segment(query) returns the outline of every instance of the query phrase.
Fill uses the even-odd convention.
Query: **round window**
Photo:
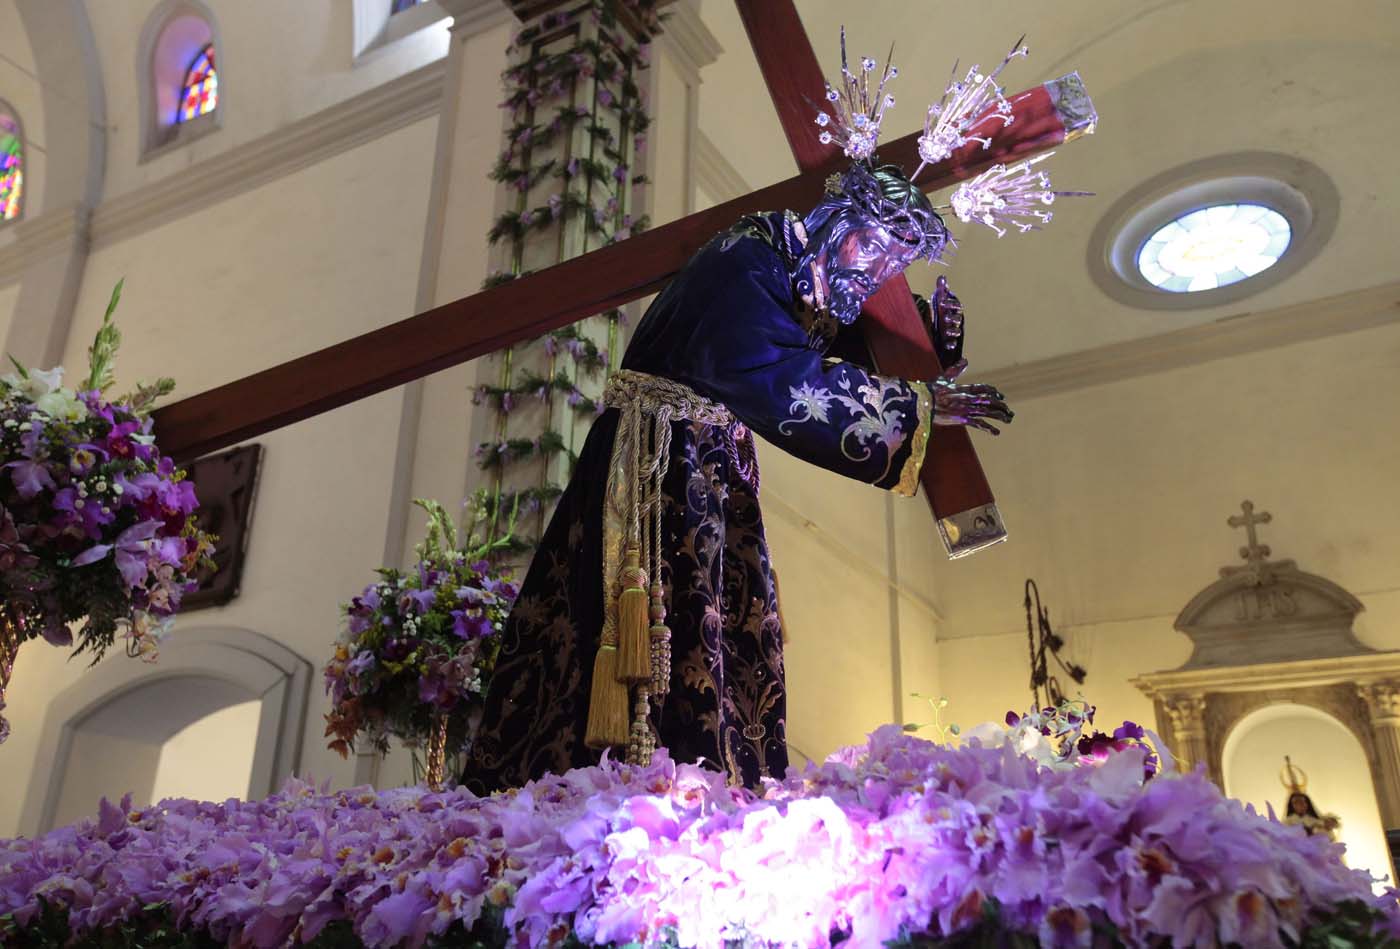
[[[1278,262],[1290,245],[1292,230],[1287,220],[1272,207],[1251,203],[1231,203],[1206,207],[1181,215],[1158,229],[1145,241],[1137,253],[1136,264],[1141,275],[1155,287],[1168,292],[1197,292],[1224,287],[1260,273]]]
[[[1123,195],[1103,216],[1089,242],[1088,264],[1095,282],[1113,299],[1144,309],[1196,309],[1230,303],[1283,281],[1313,257],[1330,236],[1336,221],[1338,202],[1336,188],[1319,168],[1297,158],[1266,153],[1247,153],[1206,159],[1165,172]]]

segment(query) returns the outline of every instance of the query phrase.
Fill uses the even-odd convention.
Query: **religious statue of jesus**
[[[659,744],[677,761],[704,761],[750,788],[787,770],[783,644],[774,577],[761,514],[755,436],[808,462],[902,495],[914,495],[928,440],[937,426],[971,426],[992,432],[1013,415],[993,386],[959,384],[960,358],[936,379],[904,379],[875,374],[841,338],[859,315],[864,300],[917,259],[939,260],[950,239],[942,217],[902,169],[873,161],[875,133],[888,98],[865,79],[875,64],[865,59],[858,76],[843,67],[844,91],[827,91],[836,113],[817,124],[835,129],[853,163],[809,213],[775,212],[747,217],[703,247],[649,307],[605,391],[604,404],[531,563],[504,633],[479,732],[471,748],[462,782],[483,794],[598,761],[605,748],[636,762],[646,762]],[[962,310],[941,280],[930,325],[940,354],[960,350]],[[927,127],[925,161],[973,136],[971,114]],[[992,115],[1004,100],[993,82],[986,101]]]

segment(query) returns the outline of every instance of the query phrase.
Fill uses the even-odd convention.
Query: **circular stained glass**
[[[1196,292],[1224,287],[1260,273],[1278,262],[1289,246],[1292,234],[1288,221],[1274,209],[1258,204],[1235,203],[1211,206],[1184,214],[1160,228],[1149,237],[1138,252],[1137,267],[1142,276],[1158,289],[1171,292]]]

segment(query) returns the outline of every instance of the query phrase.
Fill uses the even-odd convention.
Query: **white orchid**
[[[80,421],[88,416],[88,409],[70,389],[54,388],[38,397],[34,403],[37,410],[56,420],[65,421]]]

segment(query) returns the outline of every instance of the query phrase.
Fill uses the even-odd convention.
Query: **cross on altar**
[[[154,414],[162,448],[180,461],[215,451],[548,332],[660,290],[697,250],[743,215],[773,209],[807,210],[822,196],[826,177],[846,164],[838,151],[817,141],[810,103],[819,100],[824,87],[820,69],[792,0],[736,0],[801,173],[793,178],[613,244],[169,405]],[[1016,120],[993,134],[987,147],[972,141],[943,162],[925,167],[915,182],[926,191],[939,190],[1000,163],[1029,157],[1093,130],[1094,110],[1076,74],[1072,74],[1010,97]],[[951,555],[964,555],[1006,537],[990,491],[966,430],[942,427],[931,440],[921,481]],[[888,282],[867,304],[861,324],[879,371],[914,379],[934,379],[941,372],[931,341],[902,277]],[[879,158],[909,168],[919,166],[915,133],[883,145]]]
[[[1252,565],[1264,562],[1271,553],[1270,546],[1258,544],[1255,526],[1261,524],[1268,524],[1273,519],[1270,512],[1262,512],[1256,515],[1251,501],[1246,500],[1241,503],[1242,516],[1231,516],[1227,518],[1227,525],[1233,528],[1246,527],[1248,544],[1240,548],[1240,556]]]

